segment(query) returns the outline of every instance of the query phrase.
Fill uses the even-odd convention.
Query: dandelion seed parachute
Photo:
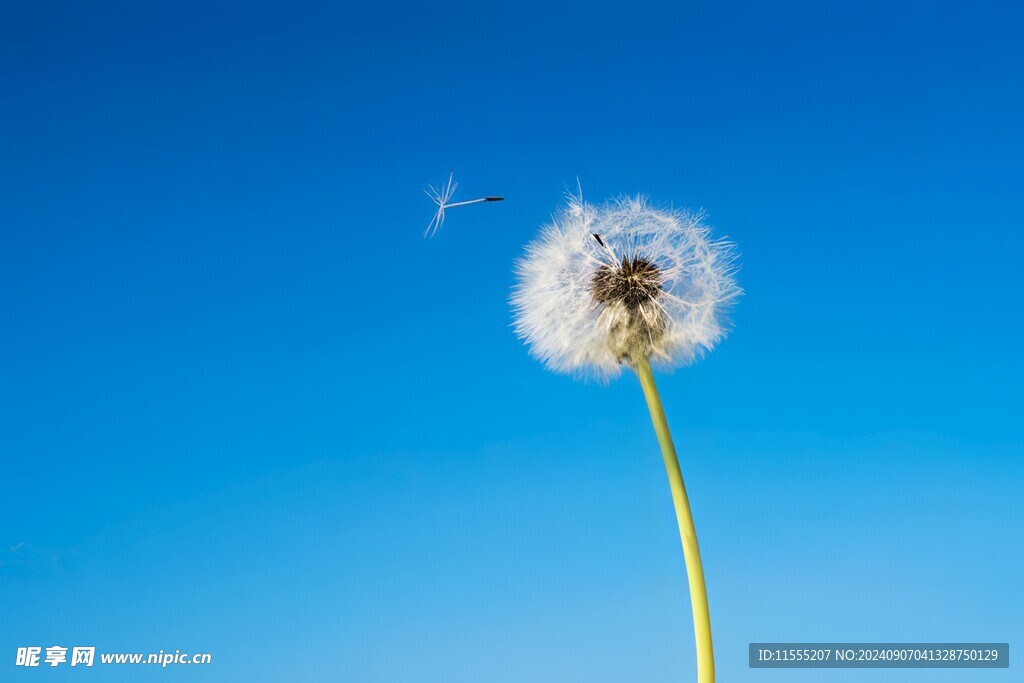
[[[424,233],[424,238],[433,237],[443,224],[445,220],[447,210],[456,207],[479,203],[504,201],[504,197],[496,196],[489,196],[456,202],[449,201],[458,187],[458,183],[454,182],[452,172],[446,185],[441,185],[437,188],[431,185],[423,191],[428,195],[438,208],[428,225]]]
[[[619,199],[597,207],[573,197],[526,249],[526,254],[517,264],[517,283],[512,296],[516,333],[528,343],[531,353],[554,371],[606,379],[619,375],[623,365],[646,361],[666,369],[689,364],[714,347],[728,332],[727,311],[740,293],[734,277],[735,259],[731,243],[713,239],[702,214],[654,208],[644,197]]]

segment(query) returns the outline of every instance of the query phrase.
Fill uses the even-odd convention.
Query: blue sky
[[[19,645],[95,645],[100,651],[210,651],[214,666],[155,671],[101,666],[86,675],[64,668],[38,675],[118,681],[678,681],[692,676],[693,646],[686,586],[667,484],[637,382],[626,376],[606,388],[547,373],[512,335],[507,302],[514,260],[579,178],[588,199],[645,192],[656,203],[702,208],[743,254],[733,335],[700,365],[659,378],[701,534],[721,680],[977,681],[970,672],[779,672],[747,669],[748,641],[1022,641],[1021,395],[1024,378],[1021,302],[1024,16],[1009,3],[761,3],[383,5],[58,3],[12,2],[0,22],[0,483],[0,663],[5,681],[30,675],[12,666]],[[436,240],[420,238],[432,209],[420,189],[456,171],[460,198],[503,193],[505,203],[454,210]],[[984,678],[1012,681],[1017,665]]]

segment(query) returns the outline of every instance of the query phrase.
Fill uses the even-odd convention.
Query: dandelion
[[[517,282],[512,299],[516,331],[528,344],[532,353],[553,371],[608,380],[628,367],[640,380],[667,471],[683,549],[693,613],[699,683],[714,683],[714,662],[706,588],[693,519],[680,467],[651,366],[669,369],[694,362],[724,338],[728,328],[725,313],[740,293],[734,278],[734,257],[730,243],[713,240],[701,214],[653,208],[644,198],[624,199],[594,207],[573,196],[567,205],[540,234],[517,265]]]
[[[459,184],[453,181],[453,173],[451,173],[446,185],[440,185],[436,188],[431,185],[424,191],[438,207],[424,234],[424,238],[433,237],[443,224],[446,216],[446,211],[451,208],[478,203],[503,201],[503,197],[497,196],[489,196],[457,202],[450,201]]]

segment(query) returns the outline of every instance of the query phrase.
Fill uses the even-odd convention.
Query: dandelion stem
[[[641,383],[665,464],[675,509],[682,545],[689,586],[697,653],[697,683],[714,683],[715,675],[709,611],[704,576],[693,519],[678,459],[660,397],[649,362],[646,357],[634,362],[636,372]]]

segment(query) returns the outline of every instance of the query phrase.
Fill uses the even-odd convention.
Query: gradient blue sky
[[[731,337],[703,363],[660,379],[700,530],[722,681],[1019,681],[1019,653],[1009,671],[749,671],[748,641],[1010,641],[1012,653],[1024,645],[1021,303],[1024,14],[1010,3],[664,3],[385,5],[4,2],[0,36],[0,679],[31,678],[12,664],[18,645],[95,645],[102,651],[208,651],[211,668],[52,670],[33,676],[117,681],[600,682],[691,680],[694,663],[689,604],[667,484],[637,383],[628,376],[605,388],[546,373],[510,332],[511,264],[578,176],[589,199],[643,192],[659,203],[703,208],[742,251],[742,298]],[[462,198],[500,192],[507,202],[455,211],[434,241],[420,239],[432,209],[420,188],[456,172]]]

